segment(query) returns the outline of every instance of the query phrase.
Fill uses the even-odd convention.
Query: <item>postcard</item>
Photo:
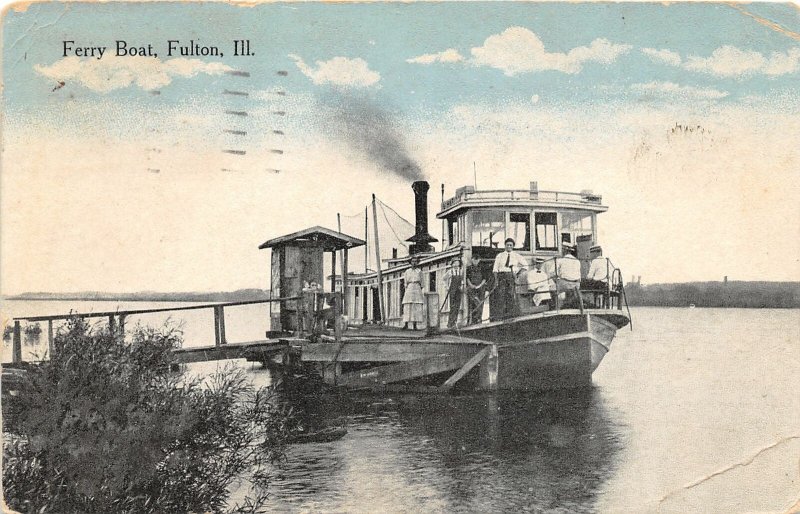
[[[796,382],[800,353],[800,9],[791,3],[419,2],[42,2],[11,3],[2,13],[2,152],[0,158],[0,287],[3,327],[3,496],[6,510],[24,512],[800,512],[800,400]]]

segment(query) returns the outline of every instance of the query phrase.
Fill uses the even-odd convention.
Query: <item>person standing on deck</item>
[[[479,323],[482,319],[483,308],[487,286],[487,281],[480,266],[480,260],[477,256],[473,255],[471,259],[471,263],[466,270],[466,279],[468,302],[468,324],[474,324]]]
[[[417,331],[417,323],[422,323],[424,320],[424,310],[423,312],[424,300],[421,284],[422,278],[422,272],[418,266],[419,260],[419,256],[411,256],[410,268],[404,272],[403,277],[405,285],[405,292],[402,300],[403,308],[403,317],[404,325],[403,329],[408,329],[408,324],[412,322],[412,329]]]
[[[492,321],[508,318],[518,315],[519,311],[516,300],[515,279],[518,273],[526,270],[527,262],[521,255],[513,251],[515,243],[514,239],[508,237],[505,241],[505,251],[496,256],[493,269],[496,280],[496,287],[491,299],[492,305]]]
[[[451,267],[445,273],[444,280],[448,293],[449,305],[448,328],[452,328],[456,325],[461,308],[463,287],[463,277],[460,258],[456,258],[451,261]]]

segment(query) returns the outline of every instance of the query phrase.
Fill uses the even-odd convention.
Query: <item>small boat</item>
[[[693,303],[689,305],[689,308],[692,309],[696,308],[695,303],[694,305]]]
[[[291,444],[318,443],[331,442],[343,438],[347,433],[347,429],[343,427],[328,427],[320,430],[304,432],[305,431],[297,431],[288,438],[288,442]]]

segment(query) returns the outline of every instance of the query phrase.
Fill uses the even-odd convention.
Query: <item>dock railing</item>
[[[165,308],[141,309],[78,313],[74,312],[68,314],[46,315],[18,317],[13,318],[12,364],[22,363],[22,332],[21,321],[33,322],[48,321],[48,351],[51,356],[53,352],[54,333],[53,322],[77,318],[83,319],[98,318],[108,318],[108,326],[111,333],[118,334],[124,337],[126,317],[136,315],[207,309],[213,310],[214,315],[215,347],[220,347],[227,344],[225,325],[225,308],[230,307],[296,300],[300,297],[288,297],[267,299],[205,304]]]

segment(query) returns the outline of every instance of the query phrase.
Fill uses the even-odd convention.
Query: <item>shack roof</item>
[[[300,231],[268,240],[258,247],[262,249],[285,245],[297,241],[315,241],[322,242],[325,251],[333,251],[353,248],[366,244],[363,240],[348,235],[343,233],[319,226],[315,226]]]

